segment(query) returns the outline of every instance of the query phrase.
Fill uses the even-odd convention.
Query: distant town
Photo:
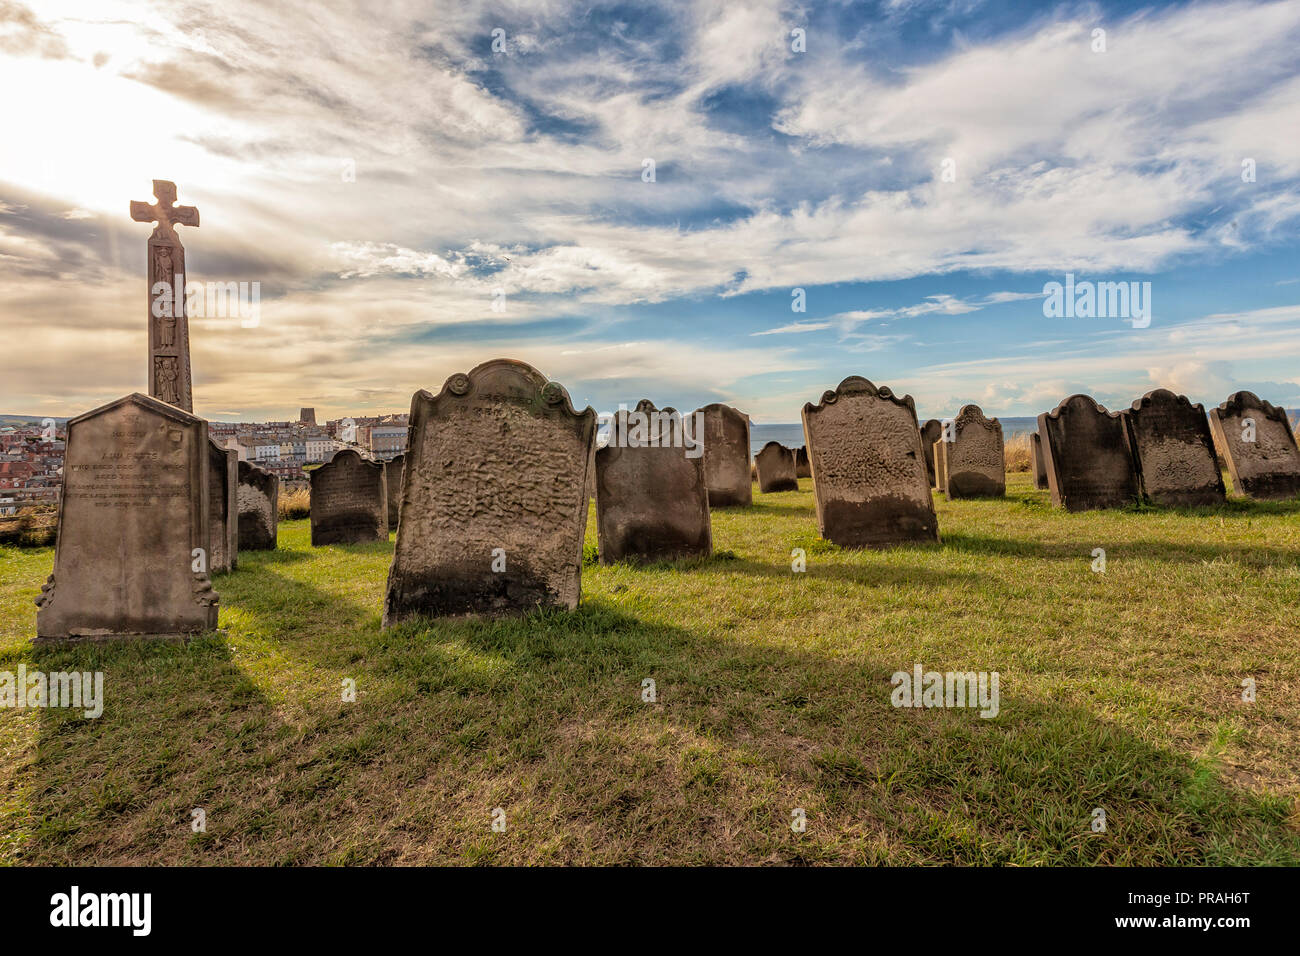
[[[352,448],[376,460],[389,460],[406,451],[408,414],[346,417],[317,424],[314,408],[302,408],[297,421],[254,423],[209,421],[209,434],[216,443],[237,451],[239,460],[251,462],[273,473],[289,488],[306,485],[308,467],[328,461],[339,449]],[[0,416],[0,515],[14,515],[21,509],[57,504],[65,453],[66,419],[12,416]]]

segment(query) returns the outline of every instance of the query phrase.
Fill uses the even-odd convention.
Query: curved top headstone
[[[1203,506],[1219,504],[1224,500],[1224,486],[1215,455],[1210,426],[1203,406],[1166,388],[1155,388],[1133,402],[1125,415],[1143,494],[1153,503],[1169,506]]]
[[[848,376],[833,390],[825,390],[819,403],[814,404],[810,402],[805,404],[804,410],[816,412],[846,396],[863,394],[892,401],[909,409],[914,420],[916,419],[915,404],[911,395],[904,395],[901,399],[887,386],[877,386],[862,376]]]
[[[1140,497],[1138,474],[1124,413],[1109,411],[1087,394],[1074,394],[1065,399],[1052,411],[1040,414],[1038,421],[1042,458],[1054,504],[1073,511],[1118,507],[1131,503]]]
[[[1210,412],[1211,429],[1227,463],[1235,490],[1258,499],[1285,499],[1300,494],[1300,451],[1285,410],[1247,391],[1238,391]]]

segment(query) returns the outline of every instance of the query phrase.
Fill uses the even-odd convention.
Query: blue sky
[[[1300,403],[1300,3],[781,3],[320,3],[310,19],[281,3],[48,0],[0,4],[0,84],[25,92],[0,102],[0,313],[17,349],[0,379],[0,411],[70,415],[144,385],[144,228],[126,214],[154,177],[174,180],[203,225],[183,230],[191,280],[260,282],[263,302],[256,328],[222,316],[191,320],[196,412],[216,419],[282,419],[311,404],[324,416],[406,409],[412,392],[499,355],[527,360],[601,411],[644,398],[683,409],[726,400],[765,422],[797,422],[801,406],[852,373],[913,395],[923,416],[944,416],[973,401],[992,414],[1032,415],[1081,390],[1116,408],[1161,385],[1211,405],[1244,387],[1287,407]],[[1044,316],[1042,290],[1070,272],[1078,281],[1151,283],[1152,322]]]

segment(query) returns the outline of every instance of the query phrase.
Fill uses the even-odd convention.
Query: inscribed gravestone
[[[1034,487],[1039,490],[1044,490],[1049,488],[1042,450],[1041,435],[1036,431],[1031,434],[1031,453]]]
[[[586,473],[595,437],[596,417],[592,408],[576,413],[564,388],[522,362],[498,359],[451,377],[436,396],[422,389],[413,396],[402,495],[401,518],[384,609],[385,627],[414,616],[514,614],[542,607],[576,608],[579,599],[582,546],[587,516]]]
[[[1210,412],[1213,435],[1224,455],[1235,490],[1256,499],[1284,499],[1300,494],[1300,451],[1284,410],[1247,391],[1239,391]]]
[[[1125,413],[1142,491],[1151,502],[1167,506],[1197,506],[1218,504],[1224,502],[1225,490],[1216,458],[1209,422],[1203,406],[1161,387],[1147,393]]]
[[[219,600],[208,577],[206,553],[209,545],[208,490],[208,442],[206,421],[137,392],[69,420],[54,570],[37,601],[37,642],[116,637],[176,637],[215,629]]]
[[[405,455],[399,454],[385,463],[386,489],[389,531],[395,531],[398,527],[400,507],[401,487],[403,479]]]
[[[210,572],[232,572],[237,566],[238,532],[237,528],[238,514],[237,496],[238,480],[237,472],[238,452],[232,449],[228,449],[209,439],[208,447],[209,515],[210,531],[208,561]]]
[[[770,441],[755,455],[755,464],[760,492],[765,493],[798,490],[794,451],[775,441]]]
[[[854,376],[844,379],[835,390],[825,392],[819,404],[805,403],[802,414],[810,454],[819,527],[823,537],[845,547],[882,547],[897,543],[938,540],[938,531],[919,428],[911,395],[900,399],[886,387],[877,387],[864,378]]]
[[[924,452],[928,477],[931,487],[937,487],[937,476],[934,444],[942,437],[942,421],[935,419],[929,419],[921,426],[922,446]]]
[[[1042,437],[1041,448],[1053,503],[1072,511],[1119,507],[1137,500],[1139,496],[1137,473],[1124,417],[1119,413],[1108,411],[1088,395],[1076,394],[1063,401],[1051,412],[1038,415],[1038,430]]]
[[[311,542],[313,546],[367,542],[386,539],[388,535],[388,516],[385,471],[383,463],[366,459],[354,450],[344,449],[336,453],[330,461],[310,472],[310,510]]]
[[[752,492],[750,450],[750,424],[748,416],[725,404],[715,403],[706,406],[687,418],[687,422],[703,422],[704,464],[710,507],[748,506],[752,504]]]
[[[271,550],[277,548],[279,477],[246,461],[238,461],[237,509],[238,513],[238,550]]]
[[[941,442],[946,493],[949,499],[984,497],[999,497],[1005,495],[1005,462],[1003,437],[1000,420],[986,418],[977,405],[966,405],[960,411],[952,426],[953,442]]]
[[[618,411],[611,424],[608,444],[595,453],[599,558],[603,565],[623,560],[655,561],[708,556],[712,551],[711,524],[702,455],[689,456],[682,437],[682,421],[675,409],[656,410],[653,404],[643,399],[633,412]]]

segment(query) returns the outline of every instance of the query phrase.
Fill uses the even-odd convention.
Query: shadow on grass
[[[1112,556],[1148,558],[1165,562],[1200,563],[1227,558],[1251,568],[1300,564],[1300,549],[1251,545],[1216,545],[1171,541],[1142,541],[1122,540],[1106,546]],[[968,553],[1060,561],[1077,561],[1099,545],[1099,535],[1086,539],[1048,542],[1006,539],[960,531],[947,531],[943,537],[943,547]]]

